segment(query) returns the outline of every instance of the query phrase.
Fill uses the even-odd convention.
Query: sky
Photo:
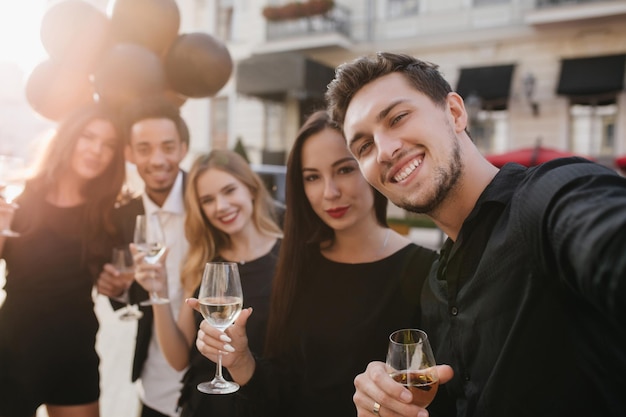
[[[26,1],[0,1],[0,61],[17,64],[23,71],[28,72],[38,63],[46,58],[46,53],[41,43],[39,33],[39,27],[47,4],[47,0],[30,0]]]
[[[36,143],[49,132],[52,123],[35,113],[30,107],[25,98],[24,87],[27,76],[36,65],[47,57],[39,36],[39,28],[43,14],[46,9],[47,0],[27,0],[11,1],[1,0],[0,5],[0,154],[11,154],[29,158],[34,157]]]
[[[64,0],[1,0],[0,5],[0,61],[14,63],[27,73],[37,64],[46,58],[47,54],[41,43],[39,30],[41,21],[48,7]],[[82,0],[104,10],[107,1],[105,0]]]

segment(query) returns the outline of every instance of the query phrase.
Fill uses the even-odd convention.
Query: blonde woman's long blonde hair
[[[248,187],[253,199],[252,223],[263,234],[274,237],[281,238],[282,232],[276,221],[276,214],[274,202],[261,179],[251,168],[247,161],[241,155],[229,150],[214,150],[207,154],[199,156],[194,162],[189,173],[184,199],[186,212],[185,225],[185,234],[189,244],[189,249],[183,265],[181,277],[182,284],[186,293],[193,292],[199,286],[205,264],[215,258],[221,249],[227,247],[230,242],[230,236],[211,225],[204,213],[201,206],[197,189],[198,178],[209,169],[215,169],[228,173]]]

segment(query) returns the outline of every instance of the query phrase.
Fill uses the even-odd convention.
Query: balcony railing
[[[556,6],[561,6],[579,4],[584,4],[600,2],[615,1],[613,0],[537,0],[537,8],[551,7]]]
[[[350,10],[343,6],[336,4],[331,10],[324,14],[313,16],[297,18],[293,19],[267,22],[267,40],[281,40],[289,38],[321,34],[338,33],[350,38]]]
[[[620,18],[626,14],[626,0],[536,0],[535,7],[526,14],[524,20],[526,24],[532,25],[561,24],[567,22],[571,22],[599,18]]]

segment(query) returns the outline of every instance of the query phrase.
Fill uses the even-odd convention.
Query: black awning
[[[282,100],[288,96],[294,97],[301,100],[311,98],[323,99],[328,84],[334,77],[335,73],[334,69],[296,53],[281,53],[277,54],[270,54],[256,55],[242,61],[237,66],[237,93],[269,99]]]
[[[612,55],[567,59],[562,60],[558,86],[556,94],[569,96],[577,102],[594,101],[607,101],[610,95],[615,101],[615,94],[624,89],[624,80],[626,64],[626,54],[621,54],[617,55]]]
[[[514,65],[499,65],[486,67],[462,68],[456,90],[459,95],[466,99],[473,93],[480,97],[482,102],[482,108],[490,110],[503,110],[507,108],[512,76]]]

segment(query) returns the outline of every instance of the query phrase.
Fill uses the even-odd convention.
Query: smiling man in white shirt
[[[178,315],[183,295],[180,282],[180,268],[188,246],[184,233],[184,208],[183,197],[186,174],[180,169],[180,163],[187,154],[189,143],[189,131],[177,107],[164,99],[150,98],[132,105],[124,111],[127,139],[126,158],[136,165],[138,173],[144,183],[144,193],[116,210],[114,219],[120,244],[127,244],[133,241],[134,222],[138,214],[157,215],[163,227],[168,253],[165,261],[168,275],[167,297],[174,315]],[[177,417],[177,403],[181,386],[180,382],[185,371],[178,372],[169,366],[160,349],[153,323],[152,306],[141,307],[144,314],[138,323],[137,336],[132,374],[132,380],[137,382],[142,403],[141,417]],[[134,304],[148,298],[146,291],[134,282],[130,284],[120,276],[112,265],[106,265],[98,280],[98,292],[110,297],[115,308],[123,306],[122,299]]]

